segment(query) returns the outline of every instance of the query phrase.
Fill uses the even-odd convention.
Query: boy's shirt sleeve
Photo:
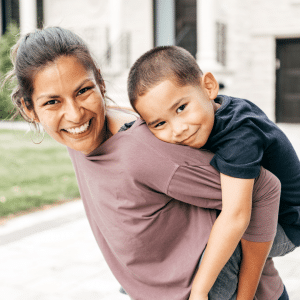
[[[247,179],[256,178],[259,173],[263,158],[276,137],[274,134],[274,124],[270,121],[262,110],[250,101],[243,99],[220,95],[219,99],[222,103],[221,107],[216,111],[214,128],[205,147],[216,154],[211,161],[211,165],[224,174],[234,177]]]
[[[215,168],[222,173],[232,177],[248,179],[255,178],[259,175],[262,158],[263,157],[264,147],[261,136],[257,129],[251,124],[244,124],[227,133],[216,142],[216,144],[212,150],[215,154],[210,163]]]

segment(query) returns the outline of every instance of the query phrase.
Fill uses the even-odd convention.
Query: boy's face
[[[214,115],[217,107],[214,101],[217,95],[218,87],[214,87],[212,92],[210,84],[208,90],[205,83],[201,82],[201,86],[193,86],[189,85],[180,87],[170,80],[166,80],[151,89],[144,95],[138,98],[136,104],[136,108],[140,115],[154,135],[161,140],[170,143],[186,145],[196,148],[200,148],[205,145],[212,130],[214,122]],[[214,77],[210,74],[214,80]]]

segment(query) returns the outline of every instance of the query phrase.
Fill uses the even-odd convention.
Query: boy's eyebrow
[[[177,107],[180,103],[180,102],[186,98],[188,97],[183,97],[179,99],[167,110],[171,111]]]
[[[187,98],[189,97],[183,97],[179,99],[169,108],[167,109],[170,111],[171,111],[177,107],[181,102]],[[161,120],[159,119],[157,119],[155,120],[148,123],[147,122],[147,126],[151,126],[155,124],[160,122]]]
[[[147,123],[148,128],[149,127],[159,122],[160,120],[161,119],[157,119],[151,122]]]

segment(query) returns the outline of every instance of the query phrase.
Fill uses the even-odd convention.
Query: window
[[[2,34],[4,34],[6,32],[7,28],[10,23],[14,23],[18,25],[19,26],[20,25],[19,8],[19,1],[17,0],[1,0],[2,16]]]
[[[216,37],[217,62],[224,66],[226,66],[226,31],[227,29],[225,24],[218,22],[217,21],[216,28],[217,32]]]
[[[43,27],[44,18],[43,13],[43,0],[37,0],[37,28],[38,28],[42,29]]]
[[[187,50],[195,57],[197,52],[197,30],[196,25],[197,21],[196,8],[196,0],[175,0],[175,12],[176,18],[175,22],[176,22],[175,26],[176,30],[176,45],[183,47]]]
[[[2,34],[6,33],[7,28],[10,23],[14,23],[20,26],[20,9],[19,0],[0,0],[1,6],[1,15],[0,19],[2,22]],[[44,19],[43,8],[43,0],[36,0],[37,18],[37,28],[42,28],[43,26]]]

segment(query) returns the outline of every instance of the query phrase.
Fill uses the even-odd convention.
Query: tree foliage
[[[11,70],[12,64],[10,58],[10,53],[11,49],[18,39],[19,35],[19,28],[13,23],[8,26],[6,33],[0,38],[0,76],[1,80],[0,101],[0,119],[9,119],[13,113],[14,107],[10,99],[10,95],[12,90],[12,87],[10,83],[6,83],[2,88],[2,83],[4,79],[7,72]]]

